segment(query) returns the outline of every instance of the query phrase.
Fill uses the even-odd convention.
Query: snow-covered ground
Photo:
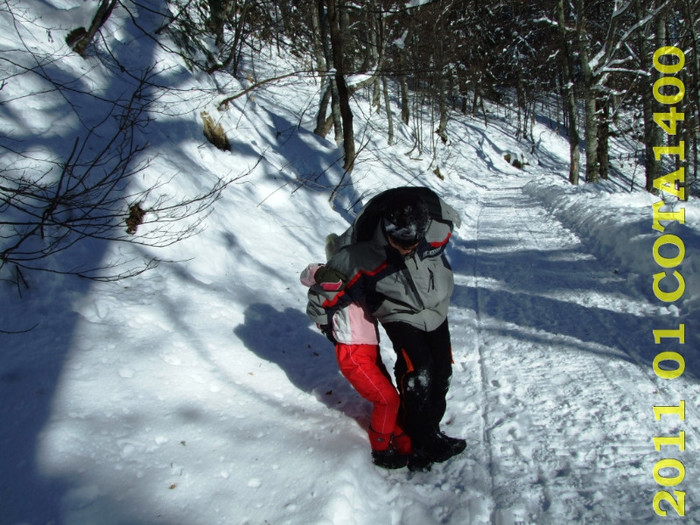
[[[651,293],[652,274],[662,271],[653,260],[652,195],[627,189],[641,186],[640,169],[620,165],[615,179],[599,186],[568,186],[566,140],[542,124],[535,127],[538,150],[514,139],[511,125],[492,116],[487,128],[482,120],[454,115],[448,144],[407,156],[412,144],[409,128],[399,126],[396,145],[386,146],[384,116],[372,113],[360,95],[355,102],[357,141],[364,147],[353,171],[329,203],[332,188],[342,179],[341,149],[311,133],[320,84],[312,78],[270,84],[219,113],[217,103],[243,86],[187,72],[180,60],[134,30],[131,22],[158,28],[158,18],[136,7],[134,20],[119,6],[109,21],[106,41],[126,64],[158,62],[158,82],[179,89],[160,93],[149,123],[137,136],[151,145],[141,155],[151,161],[134,186],[173,177],[166,190],[177,197],[191,195],[219,178],[247,174],[226,189],[199,235],[163,250],[115,243],[66,253],[63,260],[79,266],[150,256],[170,261],[132,279],[107,283],[30,272],[23,292],[3,280],[0,330],[34,329],[24,334],[0,334],[0,524],[317,524],[348,525],[660,523],[682,519],[658,516],[651,505],[658,490],[686,491],[684,523],[698,523],[700,378],[698,319],[700,214],[697,198],[685,203],[686,224],[667,228],[685,241],[686,255],[680,268],[687,285],[682,301],[664,304]],[[444,430],[469,442],[465,453],[424,473],[380,470],[371,464],[366,434],[370,408],[339,374],[330,345],[305,317],[305,290],[297,278],[306,263],[323,260],[323,237],[344,230],[359,205],[379,190],[404,184],[427,184],[463,213],[449,253],[457,284],[450,312],[455,364]],[[90,21],[96,2],[49,0],[29,10],[12,1],[0,8],[1,71],[15,72],[0,92],[2,147],[33,152],[34,159],[66,158],[77,135],[131,84],[118,69],[71,55],[63,42],[66,32]],[[222,123],[232,143],[232,152],[217,151],[201,135],[199,112],[205,110]],[[684,353],[685,374],[673,380],[659,378],[653,371],[653,358],[662,350]],[[654,481],[655,465],[665,457],[682,461],[686,479],[668,490]],[[652,330],[677,329],[681,322],[686,326],[684,346],[666,337],[656,346]],[[655,420],[653,406],[672,406],[685,401],[685,420],[669,414]],[[685,452],[673,445],[654,446],[654,436],[678,436],[685,432]],[[524,171],[507,164],[503,152],[523,153],[531,163]],[[76,88],[59,96],[36,71]],[[27,49],[46,59],[38,70],[22,73],[18,65],[35,66]],[[272,76],[285,62],[275,58],[257,74]],[[387,365],[394,361],[386,338],[381,346]],[[667,467],[656,474],[672,479],[679,471]],[[11,155],[3,148],[2,169]]]

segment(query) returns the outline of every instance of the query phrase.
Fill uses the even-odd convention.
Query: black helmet
[[[384,230],[388,237],[401,247],[414,245],[418,242],[423,239],[430,223],[430,218],[427,206],[420,198],[414,195],[401,195],[392,200],[388,205],[382,219]]]

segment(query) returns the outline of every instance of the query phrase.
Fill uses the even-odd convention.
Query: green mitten
[[[347,279],[341,272],[327,266],[321,266],[316,272],[314,277],[316,282],[325,290],[341,290],[344,286]]]

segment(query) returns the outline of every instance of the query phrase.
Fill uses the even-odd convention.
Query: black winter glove
[[[333,345],[334,345],[338,344],[333,335],[332,326],[328,324],[323,324],[325,325],[319,325],[320,330]]]
[[[347,280],[346,276],[340,272],[327,266],[321,266],[316,272],[314,276],[315,281],[325,289],[328,290],[342,290]]]

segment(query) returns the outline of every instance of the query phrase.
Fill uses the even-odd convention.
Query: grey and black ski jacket
[[[457,212],[430,190],[426,188],[405,187],[389,190],[373,198],[360,212],[352,225],[339,239],[342,246],[326,265],[348,277],[343,289],[335,292],[325,290],[317,285],[310,288],[308,295],[307,315],[319,325],[328,324],[334,312],[353,302],[361,305],[381,323],[404,322],[423,330],[430,331],[437,329],[446,318],[450,299],[454,286],[453,274],[445,253],[446,248],[454,227],[458,227],[461,221]],[[429,207],[431,222],[424,238],[413,253],[405,257],[389,245],[383,230],[380,218],[384,204],[401,192],[418,192]]]

